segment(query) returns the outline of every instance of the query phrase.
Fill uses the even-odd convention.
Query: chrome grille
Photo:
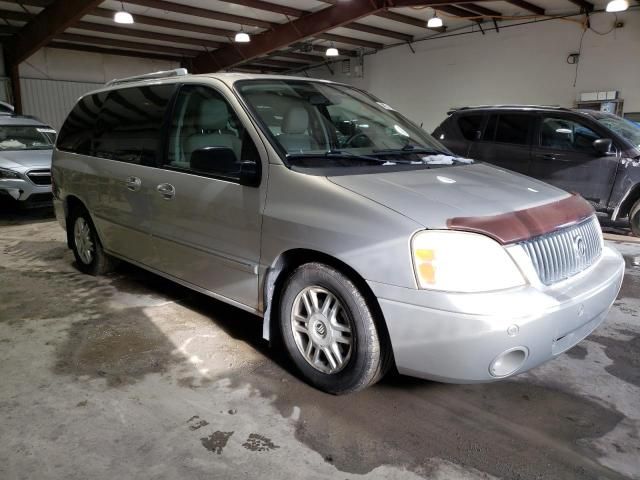
[[[522,242],[521,244],[531,260],[542,283],[549,285],[570,277],[584,270],[590,266],[600,257],[602,250],[601,232],[599,223],[596,217],[592,216],[581,223]]]
[[[41,170],[32,170],[27,173],[28,178],[36,185],[51,185],[51,171],[47,169],[43,169]]]

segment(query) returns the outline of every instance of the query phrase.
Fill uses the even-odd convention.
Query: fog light
[[[490,374],[495,377],[504,377],[512,374],[518,370],[524,363],[528,356],[528,350],[524,347],[516,347],[502,353],[495,358],[489,367]]]

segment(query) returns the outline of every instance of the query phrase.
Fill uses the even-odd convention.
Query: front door
[[[266,180],[258,187],[244,186],[239,183],[240,161],[261,162],[261,155],[266,161],[266,152],[258,137],[244,128],[248,119],[241,120],[225,97],[218,91],[208,86],[196,85],[184,85],[178,93],[168,134],[167,151],[163,164],[155,179],[154,191],[152,233],[157,255],[154,267],[163,272],[253,309],[258,308],[258,270],[261,227]]]
[[[501,113],[490,113],[481,141],[472,142],[468,156],[471,158],[482,161],[517,172],[526,174],[529,168],[531,144],[531,136],[533,124],[532,114],[523,113],[499,112]]]
[[[530,175],[565,190],[578,193],[597,206],[604,208],[608,202],[618,163],[617,154],[605,155],[599,154],[593,146],[593,141],[606,136],[606,132],[600,131],[596,125],[592,125],[580,117],[561,113],[543,114],[539,119],[535,143],[533,148]]]

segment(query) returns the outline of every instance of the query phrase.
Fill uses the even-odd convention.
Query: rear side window
[[[529,135],[533,122],[533,117],[528,115],[518,114],[494,114],[490,116],[484,136],[484,140],[511,144],[525,145],[529,144]]]
[[[465,115],[458,118],[458,125],[462,134],[464,138],[471,141],[475,141],[480,139],[482,124],[483,117],[482,113],[477,115]]]
[[[175,89],[175,85],[155,85],[146,87],[136,87],[110,91],[101,109],[99,118],[95,126],[93,144],[93,156],[135,164],[152,165],[156,164],[162,153],[161,133],[167,108]]]
[[[87,95],[78,101],[64,123],[59,133],[57,144],[59,150],[86,155],[90,155],[92,150],[92,136],[95,125],[102,106],[106,97],[106,93],[97,93],[99,94]]]

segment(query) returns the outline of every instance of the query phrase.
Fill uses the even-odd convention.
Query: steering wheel
[[[368,147],[373,145],[373,143],[369,137],[369,136],[362,132],[360,132],[353,135],[346,140],[343,146],[346,147],[355,148]],[[360,138],[360,144],[355,142]]]

